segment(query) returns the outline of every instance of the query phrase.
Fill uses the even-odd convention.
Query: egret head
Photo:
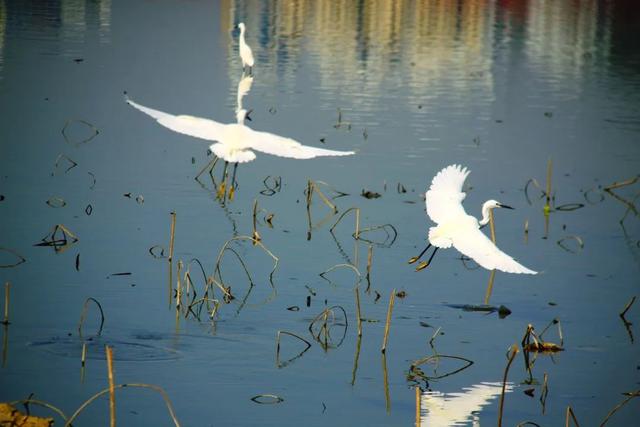
[[[479,224],[482,225],[486,225],[489,221],[489,210],[496,208],[501,208],[514,209],[511,207],[503,204],[495,200],[492,199],[485,202],[482,207],[482,218]]]
[[[237,25],[237,26],[241,31],[245,31],[245,24],[242,22]]]

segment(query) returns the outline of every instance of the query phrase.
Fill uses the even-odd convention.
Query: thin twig
[[[386,347],[389,333],[392,314],[395,296],[396,290],[397,289],[393,288],[391,293],[388,308],[385,327],[384,334],[383,342],[381,350],[382,354],[386,352]]]
[[[165,391],[160,387],[155,385],[139,383],[130,383],[126,384],[120,384],[113,387],[114,389],[120,389],[129,387],[148,388],[156,391],[162,395],[170,415],[176,427],[180,427],[180,424],[177,419],[172,405]],[[106,394],[110,393],[110,388],[107,388],[100,391],[91,397],[80,406],[65,423],[64,427],[70,427],[77,416],[90,404],[97,399]]]
[[[113,354],[112,349],[109,345],[105,346],[107,362],[108,373],[109,391],[109,397],[110,419],[110,426],[115,427],[116,425],[115,397],[114,381],[113,366]]]
[[[640,396],[640,390],[636,390],[636,391],[629,393],[629,395],[620,403],[615,406],[607,415],[603,421],[600,425],[600,427],[604,426],[607,423],[611,416],[632,399],[636,397]]]
[[[513,344],[510,349],[510,353],[508,361],[504,373],[502,385],[502,390],[499,404],[498,423],[498,427],[502,427],[502,416],[504,407],[504,403],[505,391],[508,373],[510,367],[515,357],[519,351],[517,344]]]

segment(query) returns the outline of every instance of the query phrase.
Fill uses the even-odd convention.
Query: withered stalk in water
[[[396,291],[395,287],[391,293],[388,308],[385,327],[383,342],[381,350],[382,354],[386,352],[386,347],[389,333],[392,314],[394,302]]]
[[[517,344],[513,344],[509,351],[509,355],[508,362],[505,369],[503,379],[502,386],[502,390],[499,404],[498,423],[498,427],[502,427],[502,416],[504,407],[504,403],[505,391],[508,374],[509,369],[515,357],[519,351]]]

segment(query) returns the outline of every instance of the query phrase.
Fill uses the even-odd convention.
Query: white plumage
[[[502,392],[502,383],[482,383],[469,387],[465,387],[462,392],[450,393],[443,393],[436,391],[427,391],[422,393],[421,398],[421,414],[420,425],[426,427],[446,427],[462,425],[479,425],[478,415],[485,406],[489,405],[492,400],[499,396]],[[505,383],[505,392],[509,392],[513,391],[513,387],[511,383]]]
[[[466,198],[462,188],[465,180],[470,172],[467,168],[457,165],[451,165],[441,170],[433,179],[430,187],[426,194],[426,205],[427,215],[438,225],[429,229],[429,243],[437,248],[448,248],[452,246],[465,255],[471,258],[484,268],[491,270],[495,269],[506,272],[513,273],[536,274],[536,272],[525,267],[517,262],[510,256],[500,250],[480,229],[480,225],[486,225],[489,221],[489,210],[498,207],[507,207],[494,200],[489,200],[482,205],[482,217],[480,221],[466,213],[461,203]]]
[[[143,106],[127,98],[125,99],[128,104],[157,120],[159,124],[179,133],[210,141],[218,141],[210,146],[211,151],[219,157],[230,163],[245,163],[255,159],[255,155],[252,150],[283,157],[299,159],[309,159],[321,156],[343,156],[356,154],[352,151],[338,151],[306,146],[292,139],[266,132],[256,131],[243,124],[248,111],[242,109],[237,112],[237,123],[225,124],[208,119],[185,115],[174,115]]]
[[[254,64],[254,59],[253,54],[251,49],[248,45],[245,40],[245,23],[239,23],[238,26],[240,30],[239,43],[239,52],[242,62],[243,68],[247,67],[252,68]]]

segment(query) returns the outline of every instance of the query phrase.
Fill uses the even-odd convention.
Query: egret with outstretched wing
[[[489,221],[489,211],[494,208],[511,208],[494,200],[488,200],[482,206],[482,217],[480,221],[465,212],[462,203],[466,195],[462,190],[464,182],[470,172],[467,168],[457,165],[451,165],[441,170],[433,179],[430,187],[426,194],[426,210],[428,215],[437,225],[429,229],[428,238],[429,244],[421,254],[410,259],[410,264],[418,261],[430,247],[434,245],[434,250],[428,261],[421,263],[416,270],[420,270],[429,265],[439,248],[448,248],[452,246],[465,255],[471,258],[484,268],[491,270],[498,270],[511,273],[538,274],[536,272],[525,267],[517,262],[510,256],[503,252],[480,230],[480,226],[486,225]]]
[[[125,93],[126,102],[133,107],[154,118],[159,124],[176,132],[209,141],[217,141],[209,148],[216,156],[225,160],[225,167],[223,173],[223,183],[228,163],[234,163],[234,172],[231,184],[235,183],[235,172],[238,164],[252,161],[256,157],[253,150],[277,156],[298,159],[309,159],[322,156],[343,156],[355,154],[355,151],[337,151],[303,145],[293,139],[266,132],[255,131],[244,124],[245,119],[251,120],[246,110],[242,109],[237,112],[237,123],[224,124],[209,119],[185,115],[174,115],[141,105],[128,98]]]

